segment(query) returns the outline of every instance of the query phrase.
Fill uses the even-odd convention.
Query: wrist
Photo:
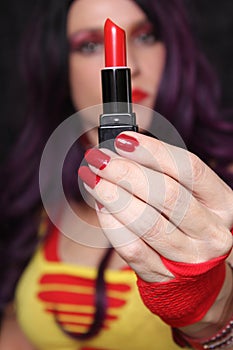
[[[144,303],[152,313],[156,314],[168,324],[173,327],[178,328],[196,324],[201,321],[214,304],[221,290],[225,280],[225,273],[226,268],[224,260],[227,258],[228,254],[223,255],[225,256],[218,257],[203,263],[195,264],[175,262],[161,257],[164,264],[175,277],[171,281],[160,283],[152,283],[143,281],[138,277],[137,282],[140,294]]]
[[[226,263],[226,271],[225,280],[221,289],[215,301],[212,306],[207,312],[203,318],[198,322],[192,325],[184,327],[180,327],[180,330],[187,335],[196,338],[207,338],[218,332],[222,328],[226,325],[231,318],[233,314],[233,276],[232,269],[230,265]]]
[[[184,345],[184,341],[193,347],[193,349],[202,350],[215,350],[226,349],[228,350],[233,349],[233,277],[232,268],[229,264],[226,268],[226,277],[222,288],[214,304],[201,321],[194,325],[174,330],[174,336],[178,344]]]

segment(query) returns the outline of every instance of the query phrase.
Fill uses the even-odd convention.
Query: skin
[[[229,230],[233,227],[233,199],[232,190],[198,158],[189,152],[164,144],[158,140],[131,132],[127,134],[138,140],[139,145],[133,152],[127,152],[117,149],[118,155],[108,150],[103,150],[111,159],[102,171],[90,165],[91,172],[99,175],[101,179],[93,189],[85,185],[87,192],[104,207],[100,211],[97,207],[98,223],[95,210],[77,204],[77,211],[87,217],[87,221],[100,227],[114,247],[116,252],[109,268],[119,269],[127,263],[132,267],[141,278],[149,282],[166,281],[174,277],[161,262],[159,254],[171,260],[198,263],[226,254],[232,248],[232,238]],[[101,103],[100,77],[99,73],[104,64],[102,43],[93,46],[97,51],[89,53],[77,51],[77,36],[94,28],[100,30],[103,26],[105,19],[109,17],[127,31],[128,65],[132,71],[132,86],[145,90],[145,80],[148,97],[140,103],[147,107],[153,108],[165,62],[166,52],[164,45],[156,41],[150,44],[135,40],[134,27],[146,19],[144,14],[131,0],[78,0],[73,3],[69,12],[67,26],[67,36],[71,46],[69,65],[70,83],[72,99],[77,110]],[[225,282],[214,304],[201,321],[196,324],[182,329],[188,334],[195,337],[208,337],[215,333],[217,329],[224,325],[232,314],[232,271],[227,267]],[[62,235],[59,244],[59,254],[62,260],[85,265],[97,266],[104,250],[81,246]],[[7,308],[0,338],[0,350],[35,350],[22,333],[11,310]],[[178,210],[180,220],[176,221],[174,210],[178,192],[181,194]],[[187,184],[187,163],[182,164],[182,159],[188,160],[192,175],[191,181]],[[121,241],[122,231],[128,240]],[[124,210],[119,210],[119,203],[124,205]],[[157,215],[161,208],[164,215]],[[233,263],[232,255],[227,259]],[[91,126],[92,120],[86,120]],[[95,143],[96,134],[92,134]],[[126,227],[130,223],[130,231]],[[153,197],[147,194],[153,192]],[[171,231],[167,235],[168,227]],[[138,229],[140,222],[140,233]]]
[[[67,27],[67,34],[70,45],[69,68],[70,83],[72,99],[75,107],[79,110],[102,103],[101,83],[100,72],[104,65],[104,35],[103,30],[106,19],[109,18],[119,26],[125,30],[127,41],[127,66],[131,69],[132,87],[143,91],[147,94],[146,98],[140,101],[140,104],[146,107],[153,108],[164,67],[166,58],[166,51],[164,45],[158,41],[152,26],[145,15],[139,7],[132,1],[127,0],[113,1],[102,0],[94,2],[91,0],[79,0],[72,3],[68,16]],[[91,127],[96,126],[97,118],[93,118],[86,116],[83,122],[87,126]],[[148,122],[138,116],[138,122],[141,128],[147,128]],[[93,137],[93,144],[96,144],[96,134]]]

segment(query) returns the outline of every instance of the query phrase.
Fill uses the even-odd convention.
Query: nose
[[[140,72],[140,62],[137,54],[135,49],[128,43],[127,50],[127,65],[130,69],[131,70],[131,74],[132,78],[136,77]]]

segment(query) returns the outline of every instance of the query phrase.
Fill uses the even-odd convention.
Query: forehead
[[[73,31],[85,28],[103,28],[106,19],[109,18],[115,22],[123,28],[127,29],[127,25],[128,26],[133,23],[144,20],[146,17],[145,13],[141,10],[139,6],[132,0],[74,0],[70,7],[68,14],[67,23],[67,30],[68,34],[72,33]]]

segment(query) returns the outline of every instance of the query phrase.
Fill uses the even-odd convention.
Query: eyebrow
[[[72,33],[70,34],[68,34],[68,38],[71,39],[76,36],[82,33],[86,32],[93,33],[100,32],[100,33],[104,32],[104,27],[99,26],[97,27],[88,27],[80,29],[78,29]],[[150,23],[154,28],[154,25],[147,19],[149,18],[145,18],[145,19],[140,20],[135,23],[133,23],[131,30],[131,32],[134,32],[138,27],[142,26],[147,23]]]
[[[134,24],[132,28],[132,32],[133,32],[139,28],[137,27],[143,26],[147,24],[151,25],[152,28],[154,28],[154,27],[153,23],[148,19],[146,18],[144,19],[139,21]]]
[[[87,28],[78,29],[72,33],[68,34],[68,38],[71,38],[86,32],[90,33],[94,33],[93,34],[97,32],[103,32],[103,28],[102,27],[98,27],[94,28],[87,27]]]

